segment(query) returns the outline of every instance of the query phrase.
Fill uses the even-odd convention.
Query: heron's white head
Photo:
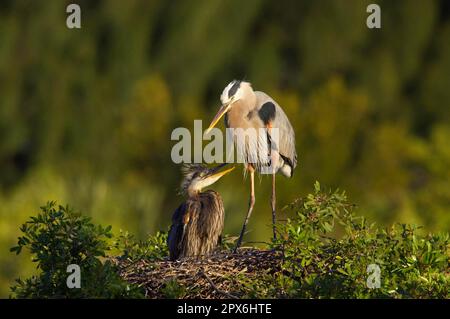
[[[243,81],[237,80],[232,80],[224,89],[220,97],[222,105],[214,118],[211,123],[206,133],[208,133],[217,123],[233,106],[236,102],[241,101],[246,101],[250,99],[254,94],[251,83]]]
[[[224,89],[220,97],[220,99],[222,103],[222,105],[232,104],[233,102],[238,100],[242,98],[244,86],[247,84],[249,85],[251,83],[241,81],[239,80],[234,80],[228,84]]]

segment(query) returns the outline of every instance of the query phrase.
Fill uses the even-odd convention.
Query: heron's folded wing
[[[183,202],[176,210],[173,215],[172,220],[172,224],[169,231],[168,236],[167,242],[169,250],[171,260],[177,259],[180,253],[180,244],[184,235],[185,227],[184,223],[188,214],[187,205]]]
[[[294,170],[297,164],[297,155],[295,145],[295,135],[294,130],[287,116],[281,107],[269,96],[263,92],[258,91],[254,94],[256,94],[259,102],[262,106],[266,103],[272,103],[275,107],[275,115],[270,118],[272,128],[278,128],[278,132],[279,136],[278,141],[278,151],[280,154],[288,163]]]

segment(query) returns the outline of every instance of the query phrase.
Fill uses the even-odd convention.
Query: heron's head
[[[197,164],[184,164],[183,169],[184,178],[181,185],[181,193],[191,195],[201,192],[202,189],[214,183],[218,180],[223,176],[232,171],[234,167],[224,170],[220,170],[227,164],[225,163],[213,168],[209,168],[203,165]]]
[[[222,105],[217,113],[213,119],[209,127],[206,132],[207,134],[217,123],[233,106],[236,102],[241,101],[247,101],[254,93],[250,83],[244,81],[234,80],[228,84],[223,91],[220,98]]]

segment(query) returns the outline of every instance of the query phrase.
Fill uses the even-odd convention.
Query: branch
[[[204,277],[212,287],[213,289],[219,293],[224,295],[231,299],[239,299],[238,297],[225,291],[218,288],[213,282],[206,274],[203,269],[200,269],[199,271],[200,275]]]

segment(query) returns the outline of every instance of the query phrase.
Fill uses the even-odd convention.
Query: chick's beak
[[[213,170],[212,175],[210,175],[210,177],[215,178],[219,178],[227,174],[233,170],[234,170],[235,167],[232,167],[226,170],[218,172],[216,171],[222,167],[222,165],[217,168],[218,169]]]

